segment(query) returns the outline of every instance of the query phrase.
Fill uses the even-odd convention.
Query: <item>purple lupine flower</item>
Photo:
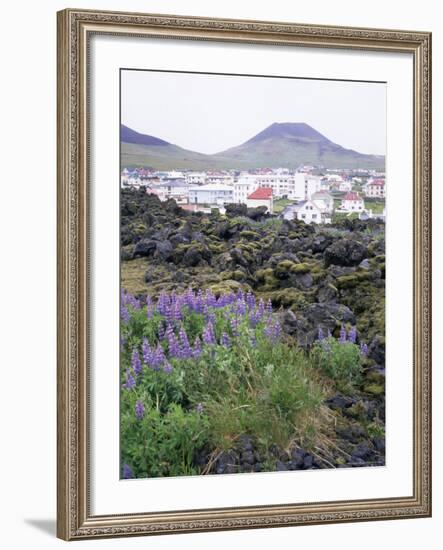
[[[274,336],[275,340],[279,340],[281,336],[282,330],[282,329],[281,325],[279,321],[276,321],[274,324]]]
[[[251,336],[250,343],[253,348],[255,348],[257,347],[257,339],[255,334],[254,334]]]
[[[123,479],[131,479],[135,476],[133,476],[133,472],[131,468],[128,464],[124,464],[123,467]]]
[[[205,328],[202,335],[203,341],[204,343],[208,345],[212,345],[216,343],[215,337],[214,330],[212,323],[208,323]]]
[[[258,304],[258,308],[257,311],[260,317],[260,319],[264,316],[265,312],[265,304],[262,298],[261,297]]]
[[[166,360],[163,367],[163,371],[167,374],[170,374],[173,370],[173,368],[169,361]]]
[[[134,348],[132,352],[131,360],[131,364],[134,371],[137,376],[142,373],[142,367],[141,362],[137,348]]]
[[[206,303],[208,307],[215,307],[217,302],[216,298],[211,289],[207,289],[206,292]]]
[[[318,327],[318,333],[317,340],[321,341],[324,340],[325,336],[324,335],[323,329],[320,327]]]
[[[145,364],[150,365],[152,361],[152,357],[153,351],[146,337],[143,341],[142,346],[142,352],[143,360]]]
[[[273,336],[273,327],[271,324],[267,324],[269,325],[266,325],[263,332],[266,338],[271,339]]]
[[[146,308],[147,318],[150,319],[153,317],[153,306],[152,299],[150,295],[148,295],[146,299]]]
[[[165,336],[165,329],[164,324],[162,321],[159,325],[157,333],[158,334],[158,338],[159,340],[163,340]]]
[[[360,348],[360,352],[363,356],[367,356],[368,354],[368,347],[366,343],[362,342],[361,341]]]
[[[246,298],[246,302],[249,310],[251,311],[255,309],[256,302],[254,294],[249,290],[247,293]]]
[[[281,334],[281,326],[279,322],[275,321],[274,323],[268,322],[264,330],[264,334],[267,338],[273,342],[275,342],[280,338]]]
[[[355,327],[351,327],[348,334],[348,342],[355,344],[356,343],[357,335],[357,331]]]
[[[269,316],[272,315],[273,312],[272,303],[271,299],[269,298],[266,305],[266,312]]]
[[[196,406],[196,412],[200,414],[202,414],[204,411],[204,407],[202,403],[198,403]]]
[[[193,357],[196,358],[200,357],[201,353],[202,353],[201,342],[200,338],[198,336],[195,338],[193,352]]]
[[[130,314],[126,306],[122,304],[120,312],[121,318],[125,323],[128,323],[130,319]]]
[[[327,338],[331,338],[332,336],[331,332],[328,328],[327,334]]]
[[[173,319],[177,321],[181,321],[182,319],[182,304],[181,300],[177,300],[174,304],[173,311]]]
[[[166,312],[169,307],[169,298],[166,292],[162,291],[158,299],[157,306],[157,310],[160,314],[164,316]]]
[[[193,356],[193,352],[189,343],[185,328],[183,326],[180,328],[179,335],[181,346],[180,353],[182,358],[187,359],[192,357]]]
[[[139,421],[143,418],[145,410],[145,408],[143,404],[140,400],[137,400],[135,406],[135,414],[138,421],[139,419]]]
[[[250,311],[249,316],[250,327],[255,328],[259,322],[260,320],[258,310],[257,310]]]
[[[228,348],[231,346],[231,342],[229,337],[227,333],[225,332],[223,332],[220,339],[220,344],[225,347]]]
[[[174,319],[174,305],[172,304],[170,305],[166,305],[164,308],[164,316],[166,320],[167,325],[169,325],[173,323]]]
[[[169,356],[179,358],[181,354],[180,346],[179,342],[171,325],[170,324],[167,326],[166,333],[166,338],[168,342],[168,346]]]
[[[151,361],[149,365],[150,368],[154,370],[159,370],[159,369],[164,362],[165,361],[165,357],[164,352],[162,346],[158,344],[151,357]]]
[[[212,324],[214,325],[216,321],[216,316],[214,312],[211,312],[207,314],[206,319],[207,322]]]
[[[204,308],[204,303],[203,294],[201,289],[199,289],[197,293],[197,295],[194,301],[194,310],[198,313],[202,313]]]
[[[125,382],[123,386],[126,389],[131,390],[135,388],[136,384],[135,378],[133,376],[129,369],[126,369],[125,380]]]
[[[185,292],[184,300],[185,306],[186,304],[188,308],[191,312],[194,308],[194,305],[195,297],[194,293],[190,287],[186,293]]]
[[[232,332],[232,333],[234,336],[238,336],[239,332],[238,329],[239,321],[237,317],[235,316],[234,316],[230,318],[230,325]]]
[[[344,326],[343,324],[340,330],[339,337],[339,342],[342,343],[346,343],[347,335],[346,330]]]
[[[238,289],[236,297],[237,301],[244,301],[245,299],[245,294],[243,290],[242,289]]]
[[[245,315],[247,310],[247,305],[245,300],[244,299],[240,299],[237,301],[236,308],[236,313],[241,316]]]

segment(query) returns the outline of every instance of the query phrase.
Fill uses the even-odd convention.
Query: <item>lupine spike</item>
[[[123,467],[123,478],[126,479],[131,479],[134,477],[133,474],[132,470],[128,464],[124,464]]]
[[[139,421],[143,418],[145,410],[143,403],[139,400],[137,400],[135,406],[135,414],[138,421],[139,419]]]
[[[140,375],[142,371],[142,367],[141,362],[137,348],[134,348],[132,352],[131,359],[131,365],[136,375]]]

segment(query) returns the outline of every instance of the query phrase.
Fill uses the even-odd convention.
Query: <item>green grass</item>
[[[375,201],[369,200],[365,197],[365,208],[369,210],[370,208],[374,214],[382,214],[384,209],[386,205],[385,200],[379,199]]]
[[[273,206],[273,213],[276,214],[282,212],[285,207],[290,204],[294,204],[292,203],[295,202],[289,199],[279,199],[274,201]]]

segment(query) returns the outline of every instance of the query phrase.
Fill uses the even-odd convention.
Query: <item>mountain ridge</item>
[[[351,149],[347,149],[333,142],[305,122],[275,122],[241,144],[214,154],[206,154],[188,150],[151,135],[138,133],[125,125],[121,125],[122,165],[126,167],[143,166],[159,169],[193,169],[197,170],[218,169],[255,169],[267,167],[272,168],[295,168],[301,164],[308,164],[330,168],[362,168],[384,170],[385,157],[381,155],[373,155],[360,153]]]

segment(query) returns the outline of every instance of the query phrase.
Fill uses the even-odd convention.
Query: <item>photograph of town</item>
[[[384,83],[125,69],[120,72],[120,234],[121,256],[120,339],[120,477],[124,479],[285,471],[290,476],[301,470],[385,466],[385,315],[386,127],[386,88]]]

